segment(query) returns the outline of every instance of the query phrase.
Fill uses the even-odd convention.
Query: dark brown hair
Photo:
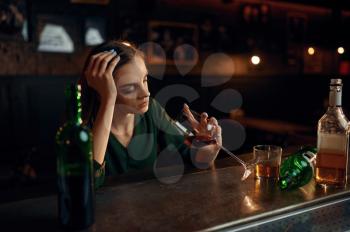
[[[120,57],[120,60],[117,65],[113,73],[114,74],[117,69],[130,62],[131,62],[135,55],[139,55],[140,57],[144,58],[142,51],[136,48],[136,46],[131,44],[130,42],[118,40],[113,40],[104,43],[96,47],[91,51],[86,60],[84,66],[83,73],[78,83],[81,84],[82,92],[82,101],[83,117],[83,121],[85,125],[92,126],[97,114],[100,105],[98,93],[92,88],[88,84],[84,72],[87,67],[92,56],[96,54],[114,49]]]

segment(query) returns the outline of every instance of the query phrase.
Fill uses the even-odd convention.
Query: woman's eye
[[[122,92],[126,94],[131,93],[135,90],[135,86],[130,86],[125,88],[124,89],[123,87]]]

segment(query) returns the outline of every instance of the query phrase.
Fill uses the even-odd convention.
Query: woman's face
[[[117,90],[117,97],[116,102],[118,109],[126,113],[142,114],[148,111],[149,97],[149,93],[147,79],[148,72],[143,59],[139,55],[135,55],[135,56],[130,62],[126,64],[121,67],[116,71],[114,80],[116,84]]]

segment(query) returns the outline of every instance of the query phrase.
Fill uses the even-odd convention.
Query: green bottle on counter
[[[317,147],[305,147],[290,155],[287,159],[282,162],[280,170],[279,186],[282,190],[295,188],[300,187],[308,183],[312,179],[314,171],[315,159],[316,161]]]
[[[93,177],[92,154],[92,136],[90,130],[86,127],[82,125],[82,120],[81,115],[82,111],[81,102],[81,89],[80,85],[70,84],[66,90],[66,122],[58,131],[56,135],[57,172],[58,190],[58,212],[59,222],[62,227],[69,229],[81,229],[89,227],[94,221],[94,196]]]

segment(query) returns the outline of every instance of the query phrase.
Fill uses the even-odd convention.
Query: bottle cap
[[[330,85],[342,85],[342,79],[331,79]]]

